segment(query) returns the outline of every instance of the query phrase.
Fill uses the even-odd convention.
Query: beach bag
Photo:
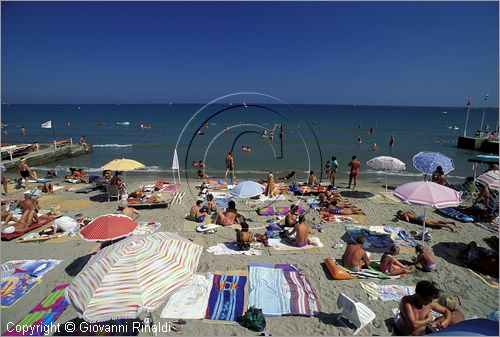
[[[262,332],[266,327],[266,322],[262,309],[259,309],[252,306],[246,312],[243,317],[243,326],[253,331],[260,332]]]

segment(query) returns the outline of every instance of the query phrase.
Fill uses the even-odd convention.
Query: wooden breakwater
[[[16,169],[19,164],[21,159],[26,159],[26,163],[30,166],[37,166],[57,161],[90,153],[94,150],[92,144],[87,144],[87,149],[78,144],[65,144],[56,146],[52,145],[46,147],[42,145],[40,150],[31,152],[21,157],[17,157],[10,160],[2,160],[2,163],[7,170]]]

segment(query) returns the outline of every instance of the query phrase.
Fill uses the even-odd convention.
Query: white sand
[[[327,237],[330,244],[323,254],[270,255],[266,249],[258,256],[217,256],[204,252],[199,263],[198,272],[243,269],[251,262],[286,263],[297,264],[309,277],[319,296],[323,312],[317,317],[281,317],[267,318],[267,330],[274,335],[349,335],[354,331],[334,323],[334,313],[340,312],[336,306],[336,299],[341,292],[369,306],[377,315],[375,322],[361,331],[360,335],[391,335],[391,309],[398,306],[397,302],[370,301],[366,293],[359,285],[360,280],[340,281],[329,280],[321,265],[326,257],[340,258],[344,250],[330,248],[332,243],[340,241],[345,232],[343,224],[323,224],[323,236]],[[6,330],[7,322],[17,322],[50,293],[56,285],[71,281],[73,277],[65,273],[65,268],[77,258],[87,254],[96,248],[97,244],[79,240],[62,243],[31,243],[1,242],[1,263],[16,259],[63,259],[62,263],[43,277],[43,281],[13,306],[2,310],[2,333]],[[434,251],[439,270],[433,273],[414,272],[411,276],[396,280],[374,280],[380,284],[415,285],[420,279],[434,280],[444,292],[454,296],[460,296],[462,301],[461,309],[466,317],[486,317],[491,312],[498,309],[498,289],[491,288],[466,269],[450,261],[441,248]],[[183,217],[194,202],[194,198],[185,186],[186,195],[182,205],[175,205],[168,209],[142,210],[141,220],[154,220],[162,223],[161,231],[178,232],[191,239],[202,239],[205,248],[221,242],[233,241],[235,237],[233,228],[222,228],[212,235],[193,232],[183,233]],[[377,204],[364,197],[367,193],[353,193],[346,190],[345,180],[340,179],[340,191],[347,194],[353,203],[364,210],[370,219],[370,225],[402,226],[407,232],[418,230],[418,226],[399,221],[393,222],[393,216],[398,209],[412,209],[421,214],[422,209],[411,205],[393,204]],[[458,233],[451,233],[448,229],[432,230],[433,245],[444,242],[460,242],[467,243],[474,240],[481,246],[488,247],[482,239],[493,234],[472,224],[458,223]],[[201,321],[189,321],[183,328],[183,335],[258,335],[238,324],[230,325],[207,324]],[[91,207],[80,211],[72,210],[66,214],[72,216],[79,212],[91,217],[116,212],[116,202],[93,202]],[[239,201],[236,206],[244,216],[251,218],[250,227],[262,226],[267,218],[258,216],[252,208]],[[380,181],[364,181],[361,175],[359,191],[377,193],[383,190]],[[61,195],[68,199],[86,199],[100,193],[80,194],[58,190],[55,195]],[[57,322],[62,323],[78,316],[70,305]],[[128,177],[129,190],[153,181]],[[159,317],[163,305],[154,314],[155,323],[167,322]],[[11,189],[10,197],[22,197],[22,192]],[[413,254],[403,252],[399,258],[409,261]],[[288,206],[290,202],[280,201],[275,205]],[[381,253],[374,252],[371,259],[377,260]],[[439,214],[431,214],[435,218],[440,219]],[[311,223],[313,217],[307,216]],[[82,185],[71,185],[78,188]]]

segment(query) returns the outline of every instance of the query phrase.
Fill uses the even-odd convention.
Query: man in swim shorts
[[[292,231],[287,236],[291,236],[295,234],[295,238],[294,239],[290,238],[285,238],[291,243],[298,247],[303,247],[307,245],[308,243],[309,227],[305,222],[305,217],[304,215],[300,215],[297,223]]]
[[[234,179],[234,159],[232,155],[232,152],[228,152],[227,157],[226,155],[225,161],[226,167],[225,178],[227,178],[228,171],[229,172],[231,172],[232,179]]]
[[[371,262],[363,246],[365,242],[365,236],[358,236],[355,243],[348,244],[342,257],[342,262],[344,267],[349,269],[353,271],[360,271],[364,267],[368,268]]]
[[[356,156],[352,156],[352,160],[350,161],[348,165],[350,168],[349,179],[348,188],[351,188],[351,184],[353,181],[353,189],[355,189],[357,184],[357,177],[359,173],[360,162],[357,158]]]
[[[227,207],[225,212],[218,212],[215,218],[214,219],[213,223],[218,224],[224,226],[229,226],[233,225],[236,221],[238,214],[235,204],[236,203],[232,200],[228,202],[228,207]]]

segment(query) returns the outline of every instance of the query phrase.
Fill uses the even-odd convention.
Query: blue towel
[[[253,306],[262,309],[264,315],[269,316],[279,316],[290,312],[290,303],[285,290],[285,277],[282,269],[250,266],[249,277],[249,284],[248,307]]]

